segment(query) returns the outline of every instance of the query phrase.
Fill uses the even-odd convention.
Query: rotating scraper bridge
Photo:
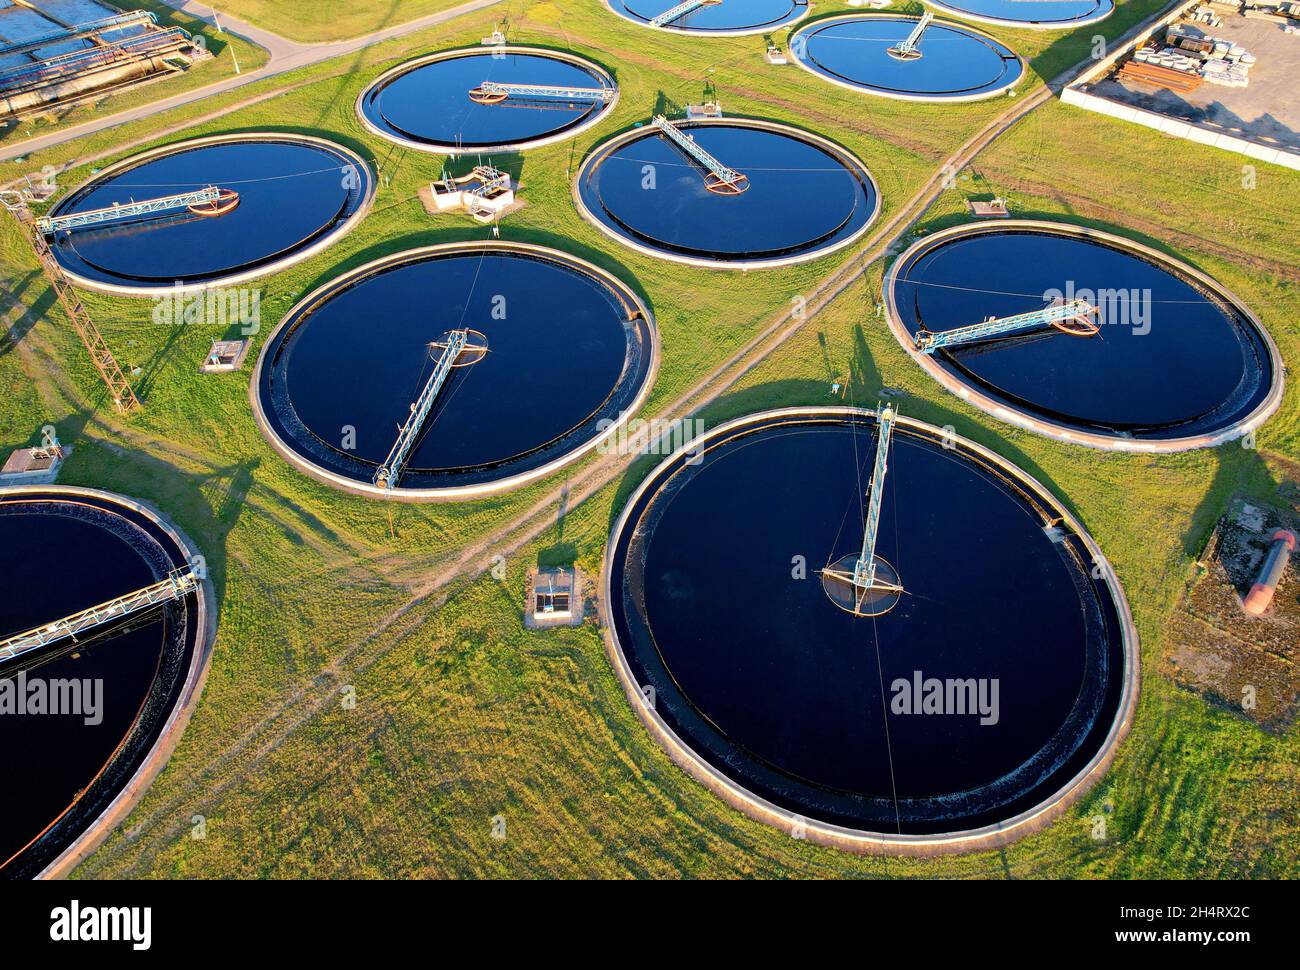
[[[560,101],[569,103],[580,102],[609,102],[614,96],[614,89],[607,88],[551,86],[485,81],[470,92],[470,97],[474,102],[491,105],[498,104],[512,98],[519,101],[534,102]]]
[[[983,322],[940,332],[920,331],[915,338],[916,349],[925,354],[932,354],[940,349],[986,342],[1051,327],[1075,336],[1095,336],[1099,331],[1099,310],[1084,300],[1058,301],[1045,308],[1002,318],[991,318]]]
[[[480,360],[487,347],[469,343],[475,332],[467,329],[457,329],[448,333],[442,342],[433,344],[440,352],[431,375],[411,409],[410,416],[400,429],[397,437],[387,457],[375,474],[373,483],[377,487],[389,492],[396,487],[407,464],[411,451],[426,425],[437,398],[455,367],[460,363],[463,355],[477,353]]]
[[[856,557],[846,556],[822,570],[823,582],[828,594],[837,605],[856,616],[865,617],[879,616],[893,607],[905,591],[894,568],[876,552],[888,462],[888,458],[897,412],[890,406],[879,406],[877,410],[878,439],[872,474],[867,495],[867,509],[861,553]]]
[[[0,640],[0,672],[9,664],[70,639],[75,643],[80,636],[148,609],[180,599],[196,590],[202,577],[193,567],[172,571],[165,580],[28,630]]]
[[[653,125],[692,159],[702,166],[707,172],[706,187],[715,194],[739,194],[747,189],[749,180],[745,175],[722,164],[719,160],[697,143],[693,137],[682,131],[679,127],[662,115],[656,115],[653,119]]]
[[[37,228],[48,236],[60,232],[118,222],[135,221],[166,215],[182,210],[198,214],[218,215],[230,210],[238,201],[238,193],[209,186],[200,190],[137,202],[116,204],[106,207],[36,220]]]

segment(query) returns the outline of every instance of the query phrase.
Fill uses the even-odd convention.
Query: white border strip
[[[356,116],[366,131],[389,142],[420,152],[451,157],[470,156],[495,153],[517,153],[576,137],[604,120],[615,108],[620,97],[619,87],[611,74],[598,64],[575,54],[541,47],[510,45],[497,46],[482,45],[471,47],[449,49],[418,57],[401,63],[381,74],[361,91],[355,103]],[[538,56],[564,62],[590,72],[614,92],[613,97],[581,124],[555,133],[521,141],[492,146],[475,146],[462,148],[413,140],[385,130],[376,125],[365,115],[364,102],[372,92],[398,77],[428,65],[461,57],[497,53]]]
[[[540,245],[502,241],[446,243],[406,250],[377,259],[327,282],[299,301],[270,333],[262,347],[249,383],[249,398],[257,426],[274,450],[298,471],[342,491],[373,498],[412,502],[465,501],[504,493],[551,474],[582,457],[613,437],[640,409],[653,389],[660,363],[661,349],[657,325],[648,307],[626,282],[579,257]],[[624,297],[645,322],[649,334],[650,356],[645,377],[635,397],[607,430],[537,468],[500,479],[472,485],[431,488],[386,490],[325,469],[304,457],[277,434],[266,417],[260,401],[259,389],[262,370],[281,331],[311,304],[361,278],[386,267],[418,261],[425,257],[461,252],[474,254],[485,250],[496,253],[530,255],[588,273]]]
[[[999,220],[995,222],[965,223],[922,237],[895,260],[885,275],[883,289],[887,323],[900,345],[923,370],[947,390],[1000,421],[1061,441],[1116,452],[1151,453],[1171,453],[1216,446],[1240,438],[1263,425],[1281,406],[1284,389],[1284,363],[1269,332],[1246,304],[1214,280],[1184,263],[1133,240],[1077,225],[1043,220]],[[1158,265],[1194,280],[1233,306],[1257,330],[1268,351],[1274,379],[1269,394],[1248,417],[1214,434],[1168,439],[1134,439],[1085,431],[1033,415],[1000,402],[946,371],[930,356],[917,351],[911,333],[897,311],[895,288],[899,271],[931,247],[965,236],[1019,229],[1039,230],[1080,239],[1093,240],[1141,255]]]
[[[1131,728],[1140,686],[1139,640],[1123,588],[1110,562],[1073,514],[1033,477],[985,447],[960,436],[947,434],[958,446],[992,464],[1021,483],[1058,514],[1080,538],[1102,572],[1120,619],[1124,658],[1124,685],[1114,720],[1097,754],[1071,779],[1047,800],[1005,821],[970,830],[930,835],[902,835],[864,831],[808,818],[785,809],[745,789],[700,757],[674,732],[648,702],[634,679],[611,619],[613,553],[634,509],[648,490],[659,485],[662,472],[682,456],[745,427],[787,417],[874,417],[875,411],[846,407],[795,407],[760,412],[726,422],[679,449],[650,473],[627,499],[607,542],[601,581],[600,615],[609,658],[637,715],[676,764],[724,800],[759,821],[790,831],[801,825],[810,841],[862,853],[922,856],[1000,847],[1044,827],[1082,797],[1110,767],[1118,746]],[[945,432],[917,419],[901,416],[895,419],[903,425],[943,439]]]
[[[571,186],[571,195],[578,210],[584,219],[611,239],[646,256],[701,268],[724,270],[768,269],[795,265],[821,258],[851,245],[865,234],[878,218],[882,204],[882,194],[874,177],[863,162],[847,149],[815,133],[780,123],[738,116],[715,119],[693,119],[681,122],[684,127],[721,126],[742,127],[773,132],[802,140],[831,154],[849,169],[865,179],[874,196],[874,207],[862,227],[841,241],[793,256],[766,260],[710,260],[655,248],[620,233],[593,214],[582,198],[581,189],[587,169],[624,144],[655,133],[644,125],[618,134],[593,148],[582,161]]]

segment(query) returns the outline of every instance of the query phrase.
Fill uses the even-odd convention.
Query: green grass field
[[[214,5],[219,12],[232,14],[263,28],[300,42],[324,42],[353,38],[405,23],[461,5],[467,0],[374,0],[368,3],[358,3],[351,0],[318,0],[312,3],[285,3],[281,0],[218,0]]]
[[[10,221],[0,221],[0,274],[10,338],[0,344],[0,451],[32,442],[47,421],[75,448],[61,480],[140,496],[164,508],[207,554],[220,600],[220,629],[204,697],[172,760],[124,826],[78,872],[85,876],[821,876],[1193,877],[1295,875],[1300,751],[1295,728],[1278,737],[1171,685],[1161,672],[1162,632],[1203,541],[1232,492],[1267,496],[1300,457],[1300,397],[1294,387],[1251,451],[1237,445],[1172,457],[1119,456],[1075,449],[1000,425],[949,396],[914,367],[874,312],[883,265],[879,262],[703,413],[711,422],[774,405],[827,403],[830,378],[852,372],[854,400],[871,403],[884,385],[902,390],[902,410],[973,437],[1017,462],[1070,502],[1120,572],[1142,637],[1143,692],[1135,726],[1105,780],[1051,828],[999,852],[926,860],[860,858],[791,839],[730,809],[674,767],[633,716],[606,658],[598,629],[526,632],[520,615],[524,571],[531,562],[573,559],[595,575],[611,524],[644,464],[561,516],[558,503],[543,536],[507,558],[506,580],[464,578],[443,595],[426,596],[421,586],[468,548],[487,565],[495,547],[481,543],[573,473],[488,502],[393,509],[371,502],[338,493],[291,471],[262,440],[249,413],[246,374],[200,378],[195,369],[217,331],[200,327],[159,328],[148,321],[152,304],[88,294],[86,302],[122,362],[140,368],[144,412],[118,419]],[[901,209],[957,146],[1014,102],[928,107],[853,95],[797,69],[766,66],[760,38],[698,40],[656,36],[582,0],[512,2],[347,58],[33,157],[29,165],[56,164],[142,138],[282,86],[287,92],[198,125],[189,134],[268,130],[323,134],[370,157],[382,177],[374,211],[348,238],[315,259],[264,283],[262,340],[299,295],[378,255],[427,243],[483,238],[487,231],[468,220],[427,218],[414,193],[442,168],[439,157],[403,152],[365,134],[352,112],[357,95],[383,67],[418,52],[474,42],[508,9],[513,41],[576,50],[613,70],[623,92],[613,117],[575,140],[498,161],[520,178],[526,207],[503,223],[502,238],[554,245],[590,259],[632,283],[655,311],[665,356],[647,414],[667,406],[838,268],[857,258],[855,249],[786,271],[725,275],[664,263],[616,247],[574,212],[568,177],[591,146],[649,115],[659,100],[685,105],[713,82],[728,112],[798,124],[837,140],[865,160],[883,192],[882,222]],[[1255,188],[1243,187],[1243,159],[1051,102],[1035,110],[979,157],[923,217],[923,232],[960,221],[967,193],[1005,193],[1018,214],[1077,220],[1165,248],[1216,277],[1257,310],[1293,369],[1300,356],[1300,270],[1294,252],[1300,175],[1260,164]],[[1127,0],[1111,20],[1070,37],[994,30],[1049,78],[1086,56],[1093,32],[1114,36],[1161,5]],[[1108,838],[1090,838],[1091,818],[1106,811]],[[194,814],[208,819],[206,841],[189,838]],[[504,842],[489,835],[496,815],[507,819]],[[356,709],[339,704],[342,687],[356,687]],[[85,166],[60,178],[70,187],[88,174]]]

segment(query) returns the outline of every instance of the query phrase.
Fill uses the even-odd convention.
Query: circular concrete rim
[[[469,156],[494,153],[515,153],[544,146],[575,137],[603,121],[616,108],[620,95],[620,89],[610,72],[593,61],[573,53],[526,45],[478,45],[440,51],[407,60],[382,73],[362,90],[355,102],[355,114],[367,132],[392,143],[420,152],[451,157]],[[365,99],[379,87],[402,75],[436,62],[492,52],[530,55],[548,58],[568,63],[593,73],[615,93],[610,101],[587,120],[574,127],[552,134],[501,145],[460,148],[417,141],[385,131],[373,123],[362,110]]]
[[[126,158],[102,170],[79,185],[69,196],[75,195],[121,170],[182,150],[234,142],[259,141],[276,141],[305,144],[336,152],[366,175],[365,197],[352,215],[311,245],[269,264],[209,281],[165,286],[132,287],[89,279],[61,266],[65,275],[75,284],[92,290],[126,296],[151,298],[177,294],[191,294],[234,285],[277,274],[318,254],[342,239],[368,214],[373,203],[377,189],[375,175],[368,163],[352,150],[336,142],[314,136],[295,134],[282,134],[263,131],[199,137],[170,143]]]
[[[606,6],[614,15],[627,22],[666,34],[692,36],[717,37],[739,37],[772,32],[788,28],[804,19],[811,13],[812,2],[804,3],[804,11],[796,16],[778,23],[748,28],[728,30],[695,30],[669,27],[661,28],[651,27],[650,23],[627,15],[619,11],[614,5],[614,0],[604,0]]]
[[[822,136],[806,130],[777,122],[737,116],[714,119],[695,119],[688,121],[691,127],[714,125],[751,128],[786,135],[807,142],[828,152],[865,179],[874,196],[874,207],[862,227],[847,237],[831,245],[788,257],[755,261],[709,260],[654,248],[618,233],[594,215],[581,197],[581,186],[588,169],[611,151],[648,134],[647,126],[633,128],[614,136],[591,149],[580,165],[571,188],[571,194],[579,212],[585,220],[615,241],[646,256],[697,267],[724,270],[741,270],[768,269],[800,264],[824,257],[851,245],[865,234],[875,222],[881,210],[882,196],[876,180],[865,164],[849,150]]]
[[[311,292],[290,309],[265,340],[249,382],[249,398],[256,425],[273,449],[294,468],[314,479],[348,493],[374,498],[408,502],[466,501],[501,494],[551,474],[590,453],[618,433],[640,409],[653,389],[660,363],[661,349],[657,325],[648,307],[626,282],[588,261],[556,249],[533,244],[494,240],[437,244],[398,252],[365,264],[331,280]],[[627,300],[647,326],[650,347],[646,375],[635,397],[606,430],[535,469],[480,484],[435,488],[385,490],[325,469],[302,456],[277,434],[266,417],[258,392],[264,364],[281,331],[311,304],[363,277],[384,268],[433,256],[462,252],[482,252],[529,255],[583,271],[597,278]]]
[[[1020,68],[1019,75],[1007,84],[987,92],[967,95],[926,95],[889,92],[848,82],[819,72],[792,53],[793,63],[822,81],[859,93],[902,101],[922,103],[948,104],[976,102],[1002,96],[1013,90],[1025,77],[1027,67],[1023,58],[1000,40],[969,25],[936,19],[933,24],[963,32],[992,42],[1008,50],[1014,57]],[[868,20],[911,20],[919,22],[920,18],[905,14],[881,13],[872,12],[831,16],[805,24],[791,35],[790,44],[792,49],[796,37],[835,23]]]
[[[1113,722],[1102,745],[1087,764],[1057,792],[1035,806],[1007,820],[974,829],[927,835],[902,835],[862,830],[811,819],[783,808],[745,789],[702,758],[669,727],[647,700],[635,680],[616,633],[611,617],[613,560],[611,556],[636,504],[674,461],[716,439],[746,427],[784,418],[875,417],[875,411],[860,408],[807,406],[762,411],[725,422],[678,449],[647,475],[626,501],[607,542],[600,587],[600,616],[608,655],[633,709],[658,743],[678,766],[729,804],[756,820],[789,832],[801,827],[809,841],[859,853],[907,856],[926,856],[998,848],[1044,828],[1079,800],[1108,770],[1119,746],[1131,728],[1140,686],[1139,640],[1123,587],[1111,564],[1078,519],[1048,489],[1022,469],[982,445],[919,420],[899,415],[896,423],[948,441],[1001,469],[1051,508],[1085,545],[1109,590],[1120,621],[1124,659],[1124,685]]]
[[[38,880],[64,878],[93,852],[134,808],[152,782],[165,766],[190,720],[206,681],[216,632],[215,594],[209,577],[196,589],[195,642],[189,669],[177,701],[169,714],[157,739],[135,772],[105,809],[63,852],[37,875]],[[148,518],[171,538],[190,559],[201,554],[196,546],[165,514],[151,504],[107,491],[77,486],[32,485],[7,487],[1,490],[5,496],[29,494],[89,498],[122,506]]]
[[[924,2],[948,14],[970,21],[992,25],[1019,29],[1067,31],[1097,23],[1110,17],[1116,8],[1116,3],[1112,0],[1110,9],[1087,18],[1065,22],[1054,22],[1050,23],[1010,20],[974,14],[937,0],[924,0]]]
[[[1284,366],[1279,350],[1266,328],[1249,307],[1221,284],[1187,264],[1133,240],[1070,223],[1025,219],[1003,219],[960,224],[920,238],[893,262],[883,280],[883,297],[888,325],[901,346],[924,371],[947,390],[998,420],[1060,441],[1109,451],[1139,453],[1172,453],[1217,446],[1242,437],[1262,426],[1281,406],[1284,389]],[[930,247],[968,235],[1014,229],[1040,230],[1080,239],[1095,240],[1139,255],[1163,267],[1188,277],[1229,303],[1254,327],[1267,348],[1273,374],[1271,390],[1252,413],[1232,425],[1213,434],[1156,440],[1127,438],[1084,431],[1013,408],[963,382],[939,366],[931,357],[916,350],[911,333],[898,314],[895,290],[898,272]]]

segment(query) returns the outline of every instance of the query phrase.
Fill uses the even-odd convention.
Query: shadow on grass
[[[1182,550],[1189,558],[1201,557],[1215,525],[1237,495],[1256,499],[1265,504],[1284,504],[1286,500],[1287,476],[1282,468],[1271,467],[1265,454],[1255,448],[1252,435],[1212,449],[1217,463],[1214,476],[1183,532]]]
[[[247,505],[247,495],[253,484],[253,473],[260,465],[260,458],[252,458],[241,463],[217,470],[206,476],[186,476],[192,480],[199,479],[199,483],[224,483],[224,497],[215,508],[205,503],[195,503],[197,530],[187,532],[200,547],[202,554],[206,557],[217,610],[225,599],[225,587],[227,580],[227,538],[234,529]],[[201,496],[201,490],[196,487],[191,490]],[[212,557],[216,551],[216,562]]]
[[[31,271],[6,295],[10,301],[8,305],[0,305],[0,311],[6,311],[12,307],[20,311],[12,324],[0,337],[0,357],[7,355],[17,347],[39,319],[45,316],[56,301],[56,297],[52,288],[47,286],[33,303],[24,303],[22,297],[32,285],[44,279],[40,271]]]
[[[580,552],[574,542],[565,540],[564,536],[566,520],[569,509],[569,487],[567,481],[562,488],[560,500],[556,513],[555,525],[549,536],[543,535],[543,541],[549,538],[551,542],[539,550],[537,558],[537,566],[542,569],[573,566]]]
[[[187,472],[170,463],[143,453],[123,454],[127,449],[88,438],[68,459],[68,471],[73,482],[105,490],[150,503],[185,534],[205,560],[214,594],[214,610],[224,602],[228,573],[228,538],[249,505],[248,496],[262,459],[254,458],[204,472]],[[91,417],[84,411],[59,424],[64,441],[73,441]]]
[[[872,355],[861,324],[854,327],[852,354],[844,366],[839,367],[831,360],[825,333],[819,330],[818,337],[826,380],[786,378],[728,393],[711,402],[696,415],[710,429],[733,419],[771,409],[801,406],[841,407],[854,404],[874,408],[883,390],[881,372]],[[655,467],[669,456],[658,454],[646,454],[635,459],[620,480],[611,507],[608,528],[612,529],[632,493]],[[836,382],[841,385],[838,394],[831,389]]]
[[[133,377],[132,384],[134,392],[143,405],[147,404],[154,386],[159,375],[173,354],[175,347],[181,336],[189,328],[189,324],[183,322],[172,326],[164,342],[150,357],[141,368],[141,373]]]

